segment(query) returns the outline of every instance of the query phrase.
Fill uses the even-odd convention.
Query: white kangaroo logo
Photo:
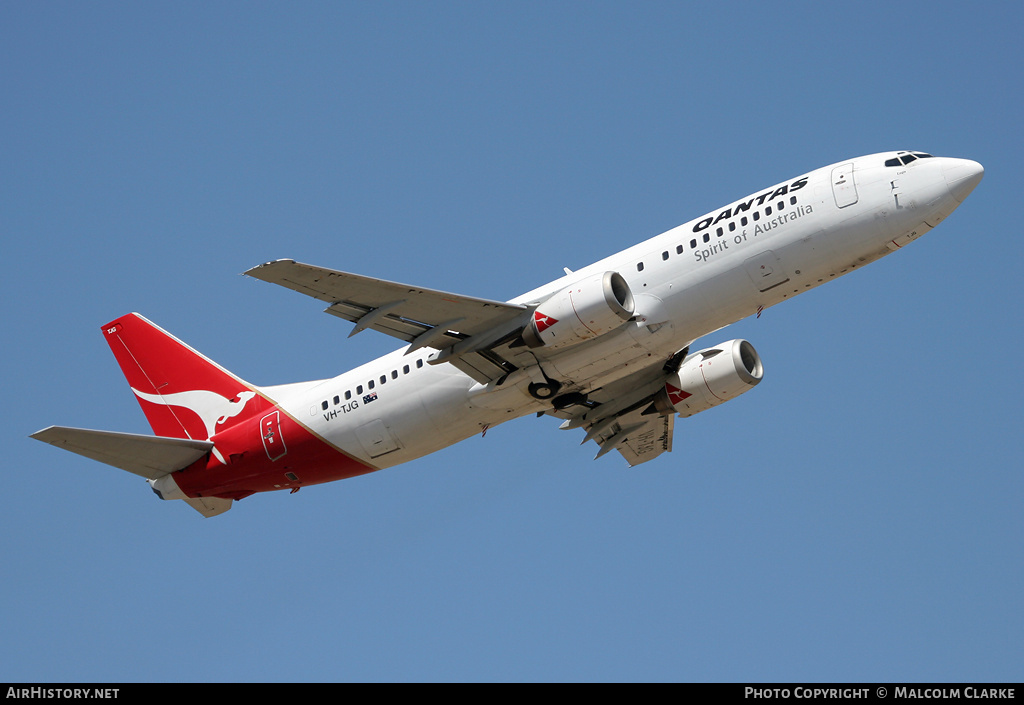
[[[140,398],[153,403],[186,408],[198,415],[205,425],[208,439],[215,434],[217,425],[241,413],[249,400],[256,396],[255,392],[246,390],[238,393],[234,401],[208,390],[193,390],[164,395],[144,393],[132,388],[133,392]]]

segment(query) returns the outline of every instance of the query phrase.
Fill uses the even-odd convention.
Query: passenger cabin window
[[[637,265],[637,270],[638,272],[643,271],[644,267],[644,266],[643,262],[639,262]]]
[[[663,261],[664,260],[668,260],[669,258],[669,253],[668,251],[664,251],[662,254]]]

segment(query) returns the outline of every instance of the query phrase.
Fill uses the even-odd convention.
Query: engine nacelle
[[[680,365],[677,371],[669,376],[662,390],[656,394],[653,405],[655,410],[664,415],[675,413],[688,417],[734,398],[756,386],[762,380],[763,370],[761,360],[753,346],[747,340],[735,339],[687,356]]]
[[[632,293],[626,281],[619,273],[609,271],[590,276],[551,296],[535,309],[532,321],[523,331],[522,338],[529,348],[542,347],[556,349],[591,339],[617,328],[630,319],[634,312],[634,302]]]

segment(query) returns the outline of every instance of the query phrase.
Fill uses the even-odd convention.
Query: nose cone
[[[963,159],[947,159],[943,167],[943,173],[950,195],[961,204],[981,180],[984,174],[984,167],[975,161]]]

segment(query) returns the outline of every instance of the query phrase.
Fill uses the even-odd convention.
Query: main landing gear
[[[529,393],[535,398],[541,400],[551,400],[551,404],[555,409],[560,411],[575,405],[588,405],[588,399],[585,394],[578,392],[569,392],[556,397],[561,387],[560,383],[550,380],[544,383],[531,383],[528,388]]]
[[[530,395],[539,400],[548,400],[553,398],[561,388],[561,384],[553,380],[547,379],[542,383],[533,382],[528,385],[528,391]]]
[[[527,388],[528,393],[535,399],[543,401],[550,401],[553,407],[560,411],[575,405],[590,405],[587,396],[579,392],[569,392],[558,396],[563,384],[550,378],[538,364],[533,377],[534,381],[529,384]],[[540,379],[544,381],[535,381]]]

